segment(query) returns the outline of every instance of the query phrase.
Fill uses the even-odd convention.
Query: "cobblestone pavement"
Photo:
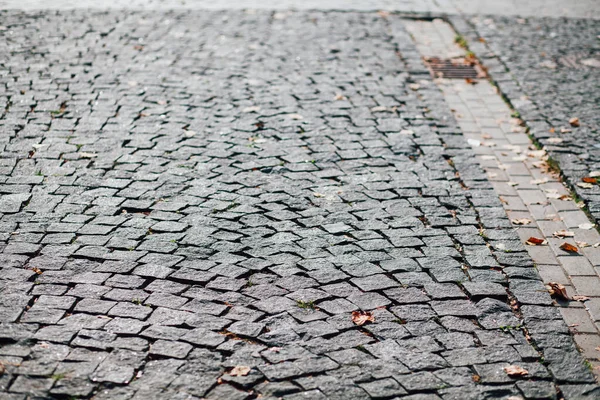
[[[325,1],[317,0],[101,0],[55,0],[51,2],[43,0],[0,0],[0,9],[18,9],[22,10],[87,8],[100,9],[142,9],[147,10],[194,9],[271,9],[286,10],[290,9],[311,10],[368,11],[381,10],[413,13],[511,15],[521,16],[587,18],[600,19],[600,4],[594,0],[530,0],[526,1],[516,0],[332,0]]]
[[[429,75],[400,18],[373,13],[269,12],[185,12],[157,13],[72,11],[49,13],[3,12],[0,59],[3,94],[0,219],[2,245],[0,350],[2,398],[48,397],[111,399],[255,398],[318,399],[386,398],[437,399],[531,398],[597,398],[599,389],[575,347],[571,335],[506,216],[498,198]],[[352,321],[352,313],[366,311],[375,320],[360,326]],[[506,373],[510,365],[528,370],[525,376]]]
[[[458,30],[466,36],[474,52],[481,57],[486,65],[490,65],[493,77],[497,82],[501,90],[511,101],[531,129],[530,133],[547,148],[550,154],[559,164],[562,173],[575,191],[586,203],[597,223],[600,218],[600,186],[583,182],[581,178],[594,176],[600,169],[600,64],[598,32],[600,25],[597,21],[580,19],[543,19],[485,18],[470,18],[470,26],[458,19],[453,20]],[[580,123],[572,125],[569,121],[577,117]],[[481,36],[486,43],[478,41]]]
[[[599,310],[600,300],[600,278],[597,270],[600,266],[600,248],[595,244],[600,243],[600,236],[584,212],[577,206],[559,177],[546,162],[547,153],[535,147],[526,133],[526,128],[520,119],[511,117],[513,112],[503,100],[497,89],[486,78],[470,83],[462,79],[436,79],[435,83],[439,86],[460,127],[498,194],[509,217],[546,284],[550,285],[558,283],[565,286],[569,299],[557,299],[563,316],[575,334],[574,339],[585,356],[595,366],[594,373],[599,376],[600,338],[596,321],[600,320]],[[407,23],[407,29],[415,40],[419,52],[425,57],[457,58],[467,56],[467,50],[455,43],[456,33],[447,22],[437,19],[432,21],[412,21]],[[546,239],[546,244],[535,246],[528,243],[531,237]],[[577,252],[567,252],[561,247],[565,242],[575,246]]]

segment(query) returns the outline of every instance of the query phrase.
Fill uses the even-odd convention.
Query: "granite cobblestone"
[[[1,249],[0,294],[7,299],[0,307],[0,360],[6,369],[0,378],[1,395],[10,398],[44,397],[117,398],[394,398],[554,398],[558,389],[567,398],[594,398],[599,391],[523,248],[507,253],[495,251],[495,240],[518,241],[486,176],[479,167],[438,89],[432,84],[402,19],[392,14],[298,11],[278,15],[268,12],[93,12],[76,10],[52,13],[4,11],[0,79],[5,88],[0,129],[8,133],[0,145],[3,182],[0,209]],[[375,322],[358,327],[350,317],[353,310],[371,311]],[[502,369],[514,363],[530,371],[526,378],[509,377]],[[235,367],[249,367],[248,374],[235,374]]]

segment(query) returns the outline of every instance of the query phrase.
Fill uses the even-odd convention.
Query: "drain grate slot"
[[[430,58],[426,58],[425,62],[434,78],[459,79],[476,79],[485,77],[485,73],[476,62],[468,61],[463,58],[451,59]]]

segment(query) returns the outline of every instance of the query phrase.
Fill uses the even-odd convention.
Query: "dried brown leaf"
[[[545,178],[535,180],[531,180],[530,183],[536,185],[547,183],[549,182],[549,180],[546,176]]]
[[[554,237],[561,238],[570,237],[574,237],[574,232],[565,230],[558,230],[560,231],[555,231],[553,234]]]
[[[559,283],[555,282],[549,282],[548,285],[550,288],[549,292],[551,296],[562,298],[568,300],[570,299],[567,293],[565,286]]]
[[[94,153],[82,152],[80,152],[79,155],[82,158],[93,158],[98,157],[98,155]]]
[[[533,246],[546,244],[546,241],[547,240],[534,237],[530,237],[526,242],[527,245],[531,245]]]
[[[375,322],[375,318],[371,312],[365,311],[353,311],[351,316],[352,320],[356,325],[361,326],[368,322]]]
[[[251,368],[247,366],[236,366],[231,370],[229,371],[229,375],[234,376],[247,376],[251,370]]]
[[[527,370],[519,366],[515,365],[511,365],[503,368],[505,369],[504,370],[508,376],[514,377],[515,376],[523,376],[528,374]]]
[[[570,125],[574,127],[578,127],[580,126],[580,122],[579,118],[575,117],[574,117],[569,120]]]
[[[526,218],[519,218],[517,219],[512,219],[511,222],[515,225],[527,225],[531,223],[532,222],[530,219]]]
[[[593,188],[594,185],[590,183],[584,182],[578,182],[577,185],[578,186],[585,189],[589,189]]]
[[[582,180],[583,182],[590,183],[592,184],[597,183],[597,179],[592,177],[583,177]]]
[[[589,297],[581,295],[575,295],[571,298],[576,301],[584,302],[590,299]]]
[[[559,248],[567,252],[571,252],[578,253],[578,248],[570,243],[565,242],[559,246]]]

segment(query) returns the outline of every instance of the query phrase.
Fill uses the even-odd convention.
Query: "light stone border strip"
[[[301,10],[372,11],[382,10],[396,12],[444,15],[470,15],[479,14],[530,17],[558,17],[600,19],[600,2],[593,0],[579,0],[575,2],[566,0],[392,0],[235,0],[55,0],[51,2],[40,0],[0,0],[0,9],[39,10],[93,9],[100,10],[114,9],[145,10],[176,10],[197,9],[230,10],[255,9],[284,10],[296,9]]]
[[[570,298],[577,296],[590,297],[585,302],[557,300],[560,311],[584,357],[592,364],[594,374],[600,379],[600,247],[592,246],[600,243],[600,234],[593,227],[593,223],[572,199],[569,191],[557,174],[547,167],[545,151],[536,149],[527,134],[523,122],[512,116],[512,111],[492,84],[486,80],[480,80],[475,85],[462,80],[435,79],[436,83],[440,89],[458,124],[497,193],[523,244],[531,237],[546,239],[547,244],[540,246],[525,245],[545,284],[555,282],[564,285]],[[454,29],[443,20],[425,21],[413,20],[405,23],[422,56],[448,58],[466,55],[466,50],[456,45]],[[561,244],[566,242],[579,248],[579,254],[570,253],[560,249]],[[574,237],[556,237],[555,232],[572,232]],[[496,251],[511,251],[497,245]]]

